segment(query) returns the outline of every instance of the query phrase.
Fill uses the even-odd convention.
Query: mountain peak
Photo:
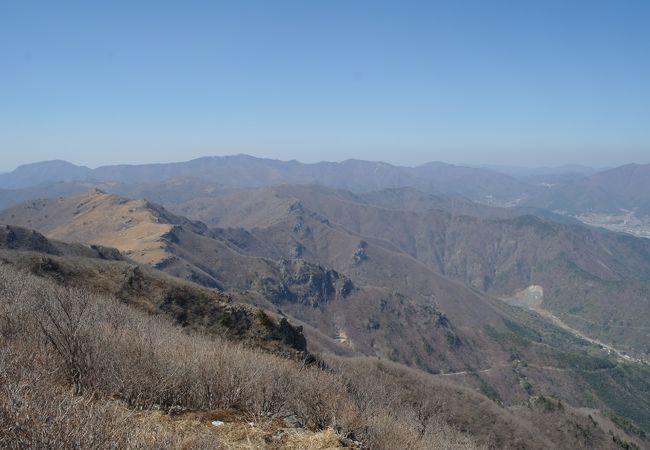
[[[83,166],[79,166],[63,160],[51,160],[40,162],[27,164],[17,167],[14,171],[0,175],[0,187],[12,189],[38,185],[50,182],[84,179],[92,172],[90,168]]]

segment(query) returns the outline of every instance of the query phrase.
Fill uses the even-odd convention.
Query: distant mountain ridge
[[[307,164],[296,161],[283,161],[258,158],[242,154],[233,156],[205,157],[178,163],[132,165],[110,165],[91,169],[61,161],[52,161],[21,166],[12,172],[0,175],[0,188],[9,189],[24,188],[48,182],[89,180],[102,182],[111,181],[127,183],[154,183],[177,177],[192,177],[234,188],[267,186],[285,183],[294,184],[316,184],[359,192],[401,187],[411,187],[427,192],[440,192],[460,194],[474,199],[491,198],[502,199],[506,201],[516,199],[529,191],[529,186],[509,176],[491,170],[465,167],[438,162],[427,163],[416,167],[401,167],[382,162],[363,161],[351,159],[341,162],[323,162]]]
[[[568,164],[559,166],[539,167],[512,166],[508,165],[494,165],[486,164],[477,166],[475,167],[489,169],[515,177],[524,179],[529,177],[549,175],[564,175],[571,174],[589,176],[601,171],[607,170],[609,168],[598,168],[575,164]]]
[[[76,180],[84,179],[90,176],[92,169],[84,166],[80,166],[61,160],[52,160],[18,166],[14,171],[0,174],[0,187],[8,189],[13,189],[24,188],[52,182]]]
[[[565,185],[558,186],[536,197],[529,200],[530,204],[548,209],[565,211],[572,214],[588,212],[611,213],[620,213],[624,210],[636,211],[642,214],[650,214],[650,164],[628,164],[616,168],[597,173]]]
[[[650,215],[650,164],[630,164],[602,171],[582,166],[565,166],[554,168],[531,169],[495,166],[468,167],[432,161],[415,167],[396,166],[383,162],[350,159],[340,162],[305,163],[261,158],[240,154],[229,156],[209,156],[183,162],[131,165],[107,165],[92,169],[59,160],[40,162],[21,166],[11,172],[0,174],[0,207],[7,207],[20,201],[39,197],[34,194],[46,187],[59,195],[70,195],[85,191],[94,185],[108,184],[143,185],[133,189],[147,189],[146,195],[152,196],[161,183],[167,183],[171,180],[196,179],[193,193],[217,187],[232,189],[274,186],[282,184],[305,185],[317,185],[359,193],[402,188],[416,189],[424,193],[460,195],[479,202],[499,206],[526,206],[562,212],[571,215],[590,213],[618,214],[625,211],[633,211],[638,214]]]

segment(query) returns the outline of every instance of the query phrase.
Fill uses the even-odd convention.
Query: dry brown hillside
[[[123,198],[95,189],[73,197],[32,201],[23,206],[12,208],[3,212],[0,216],[0,222],[24,226],[39,230],[50,238],[70,242],[81,242],[97,244],[116,248],[135,261],[153,265],[163,261],[169,256],[162,236],[169,232],[178,219],[165,211],[154,206],[145,200],[131,200]]]
[[[579,338],[532,313],[495,301],[444,277],[395,243],[355,232],[306,207],[302,201],[278,199],[275,209],[265,217],[259,213],[264,203],[249,209],[258,224],[246,229],[209,229],[205,225],[171,214],[159,206],[144,202],[142,209],[133,208],[134,215],[147,214],[169,229],[158,237],[168,256],[154,267],[170,274],[228,291],[236,298],[299,321],[308,335],[318,341],[317,349],[348,355],[353,354],[376,356],[428,371],[436,376],[479,391],[496,401],[511,406],[527,404],[535,396],[556,396],[574,407],[588,407],[607,411],[647,430],[650,426],[650,415],[648,411],[647,368],[622,361],[591,342]],[[11,217],[49,226],[44,217],[51,210],[60,225],[65,222],[64,208],[55,208],[60,204],[77,205],[91,197],[96,200],[94,210],[105,208],[104,217],[114,216],[113,211],[132,201],[96,192],[76,198],[25,204],[2,213],[2,218]],[[205,309],[194,310],[195,300],[182,298],[167,309],[180,324],[193,325],[204,316]],[[71,224],[79,220],[74,208],[67,208]],[[106,229],[86,225],[85,230]],[[387,230],[394,224],[386,220]],[[244,218],[246,208],[239,211]]]
[[[141,275],[121,283],[120,270],[130,263],[91,257],[56,255],[23,249],[0,250],[0,388],[9,395],[0,397],[0,443],[3,448],[68,448],[71,441],[85,448],[211,448],[310,449],[341,448],[384,449],[474,448],[535,449],[615,448],[645,441],[622,430],[599,411],[576,409],[554,398],[538,395],[518,407],[505,407],[472,390],[454,385],[447,380],[377,359],[328,358],[328,369],[256,350],[262,339],[244,347],[206,332],[205,316],[188,313],[211,295],[206,289],[141,268]],[[166,287],[173,290],[181,286],[193,295],[177,306],[187,307],[185,330],[143,312],[141,307],[153,306]],[[256,315],[257,327],[268,327],[269,316]],[[133,304],[129,306],[113,297],[114,293]],[[246,318],[235,316],[230,319],[238,322]],[[193,324],[193,333],[184,332]]]
[[[234,239],[232,230],[212,231],[202,225],[172,214],[161,207],[145,201],[130,200],[95,190],[75,197],[28,202],[0,213],[0,221],[34,227],[51,238],[113,245],[138,262],[146,263],[172,274],[213,287],[233,291],[253,291],[261,294],[275,306],[316,328],[331,338],[342,340],[353,351],[390,358],[408,364],[415,364],[432,371],[454,371],[470,367],[485,368],[494,360],[506,361],[510,353],[487,335],[483,325],[505,330],[504,322],[498,313],[471,291],[440,276],[397,248],[381,242],[365,242],[362,237],[339,227],[291,202],[277,209],[264,228],[257,228],[258,240],[251,246],[248,232]],[[348,279],[349,287],[343,288],[343,277]]]

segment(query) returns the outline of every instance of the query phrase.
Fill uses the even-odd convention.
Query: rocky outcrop
[[[353,261],[355,264],[359,264],[367,260],[368,258],[367,253],[366,255],[367,242],[361,240],[359,244],[352,257]]]
[[[280,260],[280,272],[277,278],[268,276],[259,278],[255,284],[255,288],[274,304],[279,305],[286,303],[298,303],[316,308],[325,304],[337,298],[345,298],[353,291],[354,285],[350,279],[333,270],[309,263],[301,259]]]
[[[20,227],[8,225],[0,225],[0,248],[15,250],[19,250],[34,251],[49,254],[60,255],[61,251],[44,236],[38,232]]]
[[[228,297],[222,296],[219,301],[201,294],[190,288],[176,288],[167,292],[163,300],[159,305],[160,310],[173,318],[175,322],[182,326],[189,327],[195,327],[200,323],[200,328],[208,330],[271,352],[302,359],[311,358],[307,353],[307,345],[301,327],[296,327],[290,324],[286,318],[274,316],[261,309],[256,310],[250,306],[232,302]]]

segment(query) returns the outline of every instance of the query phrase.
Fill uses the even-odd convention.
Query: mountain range
[[[232,188],[255,187],[284,183],[297,184],[317,184],[355,191],[366,191],[397,187],[412,187],[429,192],[453,192],[477,199],[486,195],[509,199],[517,196],[528,189],[526,185],[511,177],[491,170],[470,168],[442,163],[428,163],[414,168],[394,166],[386,163],[355,160],[347,160],[339,163],[327,162],[305,164],[295,161],[282,161],[256,158],[246,155],[219,157],[206,157],[180,163],[102,166],[95,169],[75,165],[62,161],[53,161],[24,165],[9,173],[0,175],[0,189],[19,189],[52,182],[89,180],[98,182],[145,183],[161,182],[174,177],[193,177]]]
[[[33,198],[47,186],[55,184],[54,194],[58,191],[68,194],[81,192],[80,188],[74,189],[78,182],[135,185],[162,183],[174,178],[193,178],[225,188],[244,188],[270,186],[280,184],[314,184],[357,192],[365,192],[407,187],[431,194],[453,194],[496,206],[527,206],[576,215],[587,212],[613,214],[631,210],[645,216],[650,213],[650,200],[648,186],[650,165],[631,164],[601,171],[581,166],[571,166],[538,170],[496,166],[478,167],[466,167],[437,162],[428,163],[415,167],[403,167],[380,162],[352,160],[306,164],[295,161],[282,161],[258,158],[242,154],[222,157],[205,157],[185,162],[156,164],[102,166],[94,169],[58,160],[23,165],[11,172],[0,174],[0,206],[9,206],[23,199]]]
[[[577,219],[592,206],[575,201],[573,212],[547,203],[564,192],[584,192],[574,198],[600,197],[606,210],[606,190],[614,201],[643,206],[646,166],[630,166],[582,176],[555,186],[541,186],[489,170],[430,163],[413,169],[365,161],[310,164],[264,160],[243,156],[199,159],[185,163],[83,168],[59,161],[25,166],[0,177],[0,202],[9,207],[0,211],[0,254],[4,262],[63,283],[81,283],[89,277],[95,289],[107,289],[138,307],[168,315],[177,323],[192,330],[207,329],[273,352],[309,354],[322,364],[330,358],[372,358],[423,371],[432,379],[475,391],[511,412],[542,396],[578,408],[600,411],[623,430],[635,445],[645,446],[644,435],[650,430],[649,345],[650,240],[587,225]],[[255,326],[255,317],[276,317],[267,331]]]
[[[451,212],[433,208],[421,210],[423,198],[414,191],[358,194],[319,187],[285,186],[223,192],[166,207],[144,200],[132,200],[95,189],[72,197],[33,201],[0,212],[0,222],[36,229],[52,239],[114,247],[135,262],[234,296],[241,302],[276,312],[301,325],[311,348],[318,352],[378,357],[421,369],[477,389],[502,402],[516,405],[537,392],[557,396],[572,404],[604,408],[644,426],[650,421],[642,405],[648,401],[643,385],[643,359],[647,357],[643,328],[649,308],[642,294],[647,289],[648,241],[577,225],[549,222],[532,215],[509,217],[511,209],[499,216],[491,207],[479,205],[473,215],[454,213],[455,201],[448,202]],[[544,291],[533,305],[510,301],[535,285]],[[584,327],[562,314],[566,311],[584,321],[604,321],[599,328]],[[596,294],[615,284],[626,294],[614,298]],[[545,312],[571,326],[567,330],[540,314]],[[619,321],[610,325],[617,333],[605,333],[609,313]],[[575,332],[583,331],[585,338],[576,338]],[[631,326],[615,327],[626,320]]]

